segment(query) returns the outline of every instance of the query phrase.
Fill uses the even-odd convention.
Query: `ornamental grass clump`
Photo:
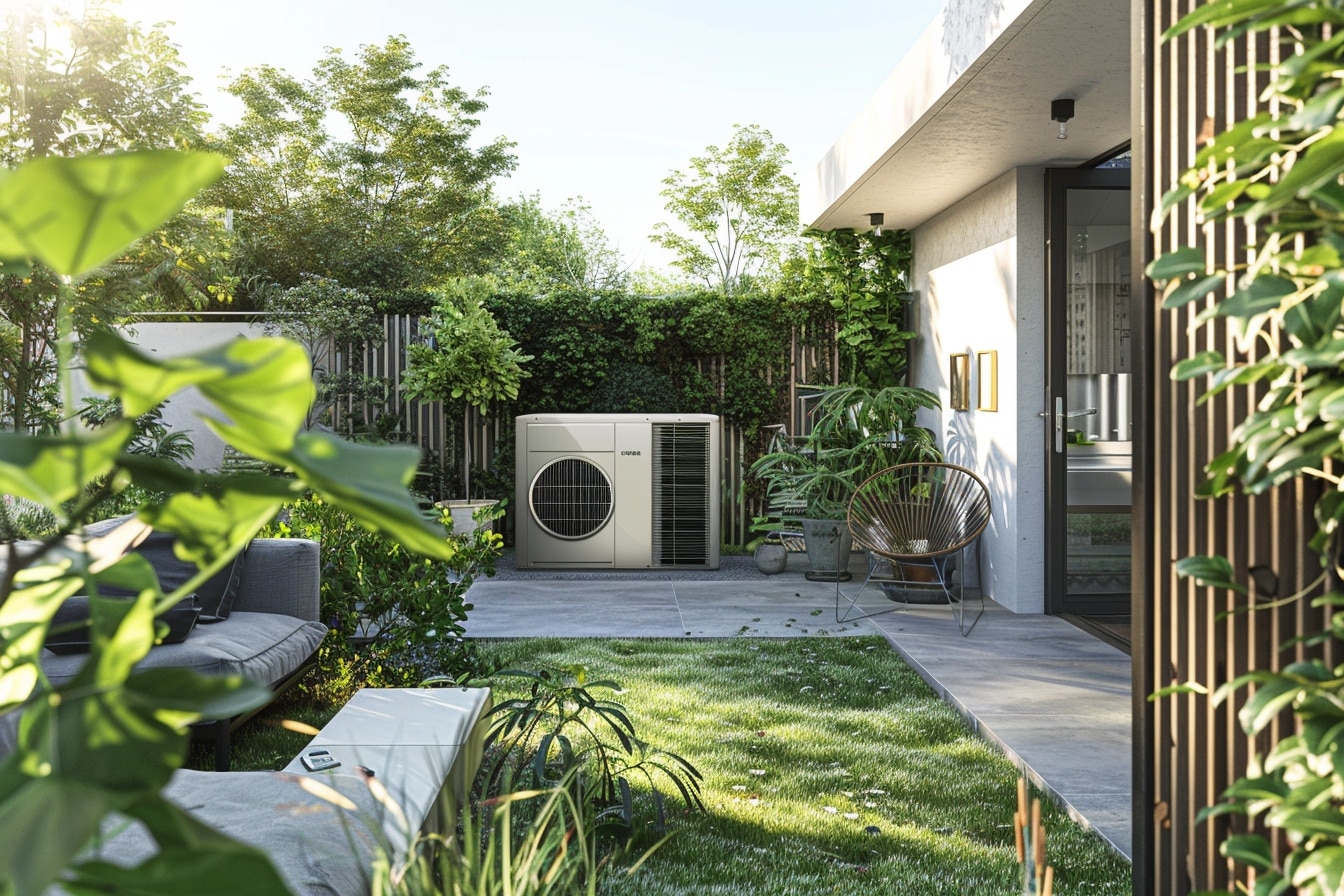
[[[524,694],[498,701],[491,711],[491,725],[485,739],[486,755],[480,778],[482,793],[490,797],[528,789],[556,787],[568,782],[574,802],[592,810],[597,823],[624,843],[637,831],[636,790],[652,795],[654,827],[661,833],[667,826],[664,790],[675,793],[687,809],[704,809],[700,796],[701,772],[683,756],[654,747],[639,737],[624,705],[599,696],[599,692],[617,694],[623,690],[614,680],[592,678],[583,664],[556,666],[547,664],[531,670],[507,669],[494,673],[486,682],[496,686],[502,682],[522,683]]]

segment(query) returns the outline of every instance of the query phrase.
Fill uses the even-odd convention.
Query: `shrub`
[[[270,536],[311,538],[321,544],[321,613],[330,630],[325,646],[326,666],[350,664],[356,677],[371,685],[408,686],[438,674],[461,679],[476,672],[470,643],[463,639],[463,624],[471,608],[465,594],[479,572],[493,575],[500,537],[487,530],[450,536],[457,550],[450,560],[429,559],[409,552],[401,545],[361,526],[346,512],[314,495],[290,504],[282,517],[262,534]],[[446,509],[435,514],[439,523],[449,522]]]

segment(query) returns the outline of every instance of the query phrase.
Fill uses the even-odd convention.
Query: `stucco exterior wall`
[[[914,233],[915,258],[911,281],[916,294],[916,324],[920,337],[912,351],[911,382],[937,392],[945,405],[940,414],[929,413],[923,422],[935,430],[947,459],[976,471],[991,487],[994,516],[984,537],[982,583],[986,594],[1016,613],[1044,612],[1045,424],[1036,416],[1043,407],[1045,376],[1045,337],[1044,180],[1042,168],[1012,170],[921,225]],[[998,351],[998,411],[977,411],[976,352]],[[960,351],[972,355],[971,410],[950,409],[949,356]]]

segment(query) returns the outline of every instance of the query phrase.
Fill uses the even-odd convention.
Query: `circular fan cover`
[[[550,534],[562,539],[580,539],[590,536],[602,528],[610,517],[613,509],[613,492],[611,480],[601,468],[585,458],[567,457],[551,461],[536,474],[530,487],[529,502],[534,520]]]

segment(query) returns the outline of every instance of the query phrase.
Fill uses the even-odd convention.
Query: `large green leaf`
[[[1245,594],[1246,587],[1235,580],[1232,565],[1226,558],[1219,556],[1191,556],[1179,560],[1175,565],[1175,571],[1179,576],[1193,578],[1201,586],[1231,589]]]
[[[132,243],[173,216],[188,200],[223,172],[226,160],[217,154],[168,152],[160,150],[73,158],[48,157],[30,161],[0,181],[0,252],[13,259],[17,247],[41,260],[59,274],[73,277],[84,274],[118,256]]]
[[[12,893],[16,896],[40,896],[98,831],[101,818],[114,806],[114,800],[105,792],[57,777],[27,778],[19,791],[6,797],[0,815],[0,892]]]
[[[244,893],[248,896],[290,896],[291,891],[263,852],[221,838],[207,846],[166,848],[137,866],[128,868],[105,862],[88,862],[75,867],[71,883],[65,884],[64,889],[77,896],[104,896],[109,893],[124,893],[139,896],[233,896]]]
[[[1179,308],[1194,302],[1205,299],[1219,291],[1226,284],[1227,276],[1221,273],[1190,279],[1174,279],[1168,284],[1169,288],[1164,297],[1162,307],[1168,310]]]
[[[1272,867],[1272,853],[1268,842],[1262,837],[1255,835],[1234,835],[1225,840],[1219,849],[1223,856],[1262,870]]]
[[[1285,277],[1270,275],[1261,275],[1247,283],[1239,284],[1238,289],[1219,306],[1217,313],[1220,317],[1236,316],[1241,317],[1248,317],[1278,308],[1285,299],[1298,291],[1297,284]]]
[[[26,701],[39,681],[38,665],[49,622],[63,601],[79,592],[82,583],[78,577],[57,577],[12,592],[0,608],[0,671],[0,712]]]
[[[138,703],[157,712],[183,714],[189,724],[200,718],[210,719],[231,718],[266,704],[274,696],[268,687],[241,677],[218,675],[201,675],[190,671],[171,668],[156,668],[138,671],[127,680],[127,689]]]
[[[133,435],[133,425],[126,420],[86,434],[39,437],[0,432],[0,493],[24,497],[54,509],[80,494],[87,482],[102,477],[111,471],[120,452]]]
[[[289,890],[264,853],[256,848],[230,839],[159,795],[148,795],[122,807],[125,814],[144,823],[162,850],[138,866],[127,868],[96,861],[83,863],[74,869],[73,882],[65,887],[75,894],[137,893],[146,896],[172,896],[189,893],[195,896],[228,896],[239,893],[261,896],[288,896]]]
[[[418,450],[410,446],[377,446],[347,441],[330,434],[312,432],[301,435],[283,460],[321,495],[352,514],[363,526],[382,532],[412,551],[438,559],[451,559],[456,551],[442,526],[427,519],[407,490],[420,460]]]
[[[1221,352],[1211,350],[1200,353],[1190,358],[1184,359],[1173,368],[1170,374],[1171,379],[1178,381],[1188,380],[1198,376],[1226,369],[1226,360]]]
[[[1181,19],[1161,36],[1166,41],[1196,28],[1207,25],[1223,25],[1240,22],[1281,6],[1283,0],[1220,0],[1201,5]]]
[[[298,343],[276,338],[240,339],[197,353],[162,360],[143,353],[112,333],[100,333],[88,338],[84,354],[88,377],[95,386],[122,400],[127,416],[143,414],[188,385],[197,387],[228,419],[210,422],[211,427],[233,446],[260,458],[289,448],[302,425],[315,394],[308,357]]]
[[[1157,281],[1164,281],[1176,278],[1182,278],[1191,275],[1207,273],[1207,263],[1203,249],[1198,247],[1183,247],[1158,257],[1146,267],[1146,275]]]
[[[1291,882],[1299,887],[1314,881],[1322,888],[1321,892],[1338,892],[1344,877],[1344,847],[1333,845],[1318,848],[1305,857],[1294,871]]]
[[[292,481],[265,477],[274,488],[260,495],[248,491],[211,489],[196,493],[176,493],[163,503],[144,510],[144,518],[155,528],[177,535],[177,554],[201,568],[201,581],[240,552],[262,526],[274,518],[286,498],[293,498]],[[194,579],[183,584],[184,589],[194,590],[201,582]]]
[[[1332,131],[1302,152],[1282,180],[1276,184],[1265,199],[1247,211],[1247,218],[1252,221],[1271,213],[1285,203],[1295,199],[1307,199],[1311,191],[1326,183],[1336,180],[1344,163],[1344,129]]]

